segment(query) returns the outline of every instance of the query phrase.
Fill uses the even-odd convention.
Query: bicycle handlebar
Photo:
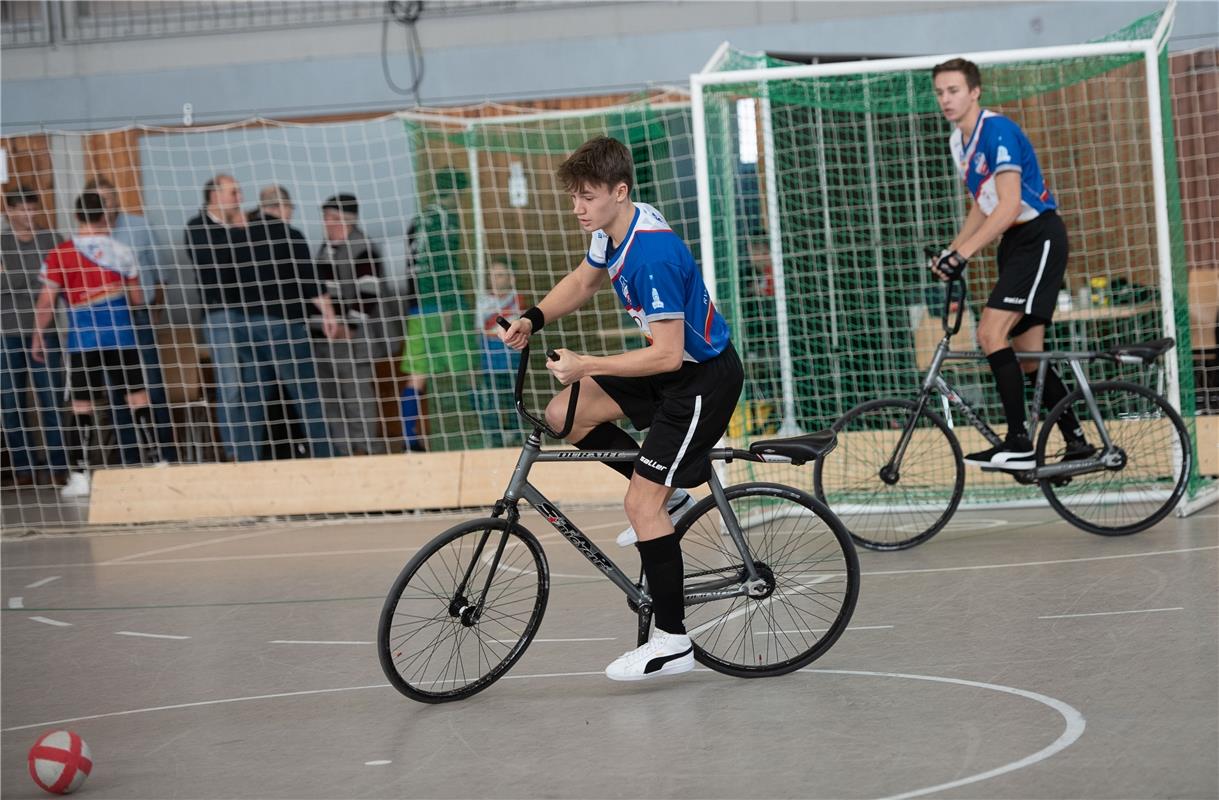
[[[948,280],[945,285],[944,307],[942,315],[942,330],[950,336],[955,336],[961,328],[966,301],[966,291],[967,287],[962,275]],[[956,284],[960,284],[960,298],[955,298],[957,302],[956,317],[950,326],[949,319],[952,312],[952,304],[954,300],[954,288]],[[938,253],[933,247],[924,247],[924,253],[930,259],[938,258]]]
[[[563,428],[559,431],[555,431],[547,425],[545,421],[533,415],[525,406],[523,396],[524,380],[528,368],[530,355],[530,347],[528,343],[522,350],[514,387],[514,399],[518,414],[531,423],[538,429],[555,439],[565,439],[572,429],[580,391],[579,381],[571,385],[571,395]],[[502,316],[497,315],[496,321],[505,331],[511,324]],[[554,361],[560,360],[558,355],[553,348],[546,350],[545,356]]]

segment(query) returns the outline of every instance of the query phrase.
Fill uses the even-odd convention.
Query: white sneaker
[[[67,482],[64,487],[60,490],[60,496],[64,499],[72,499],[88,497],[91,491],[89,475],[85,472],[71,471],[69,475]]]
[[[622,655],[606,668],[606,677],[619,681],[635,681],[688,672],[694,669],[693,646],[687,634],[671,634],[655,628],[648,643]]]
[[[677,489],[669,499],[667,503],[667,509],[669,513],[671,522],[675,525],[694,504],[694,498],[685,489]],[[616,537],[616,542],[619,547],[628,547],[633,545],[639,540],[633,526],[625,529]]]

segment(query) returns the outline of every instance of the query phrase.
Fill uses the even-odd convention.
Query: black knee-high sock
[[[1069,394],[1064,383],[1053,366],[1049,366],[1047,370],[1043,389],[1042,402],[1044,410],[1049,411]],[[1073,410],[1069,409],[1058,419],[1058,426],[1066,442],[1079,441],[1085,438],[1077,417]],[[1030,388],[1034,388],[1036,383],[1036,372],[1024,374],[1026,381]]]
[[[132,408],[132,414],[137,436],[145,453],[145,458],[151,458],[154,462],[160,458],[156,428],[153,422],[151,410],[148,406]]]
[[[683,562],[679,536],[675,533],[660,538],[636,543],[652,600],[656,628],[672,634],[685,634],[684,617]]]
[[[79,471],[88,471],[90,454],[94,432],[94,419],[92,413],[74,413],[74,426],[68,430],[69,445],[68,454],[71,464]]]
[[[615,451],[638,450],[640,446],[628,433],[614,423],[604,422],[593,429],[581,440],[574,444],[579,449],[584,451],[603,450]],[[633,462],[607,462],[606,466],[622,474],[629,480],[633,474]]]
[[[1007,438],[1020,437],[1027,438],[1026,419],[1024,403],[1024,385],[1023,372],[1012,348],[1008,347],[988,355],[987,359],[994,376],[1008,426]]]

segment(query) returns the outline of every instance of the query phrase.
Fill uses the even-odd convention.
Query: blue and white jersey
[[[996,174],[1011,170],[1021,173],[1021,208],[1016,222],[1028,222],[1047,210],[1056,209],[1056,200],[1046,185],[1032,145],[1018,125],[1009,118],[983,109],[969,142],[963,142],[961,129],[955,129],[950,138],[950,146],[955,163],[969,192],[975,199],[981,211],[989,217],[998,206],[998,196],[993,179]]]
[[[612,248],[608,235],[602,230],[594,231],[586,259],[592,267],[608,269],[614,289],[627,312],[652,343],[650,322],[674,319],[684,320],[684,360],[697,363],[705,362],[722,353],[729,343],[730,333],[727,323],[711,302],[699,269],[688,247],[672,230],[659,211],[647,204],[635,203],[636,210],[624,241]]]

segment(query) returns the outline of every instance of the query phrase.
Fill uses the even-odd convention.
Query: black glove
[[[943,252],[932,268],[933,272],[947,280],[955,280],[962,277],[969,261],[954,250]]]

